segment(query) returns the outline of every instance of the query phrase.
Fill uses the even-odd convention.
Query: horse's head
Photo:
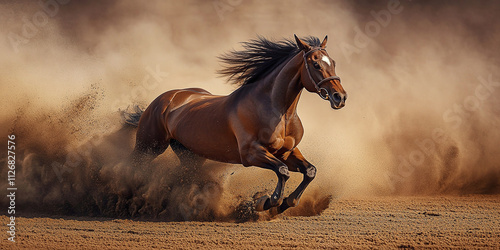
[[[325,49],[327,40],[327,35],[319,47],[312,47],[308,44],[295,36],[296,42],[299,49],[303,51],[304,63],[301,74],[301,81],[304,87],[310,92],[315,92],[322,98],[325,100],[329,100],[333,109],[339,109],[345,106],[345,102],[347,98],[347,93],[342,87],[340,79],[335,72],[335,61],[331,59]]]

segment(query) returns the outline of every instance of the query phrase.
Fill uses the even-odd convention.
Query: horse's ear
[[[327,39],[327,35],[326,35],[323,41],[320,46],[321,48],[325,48],[326,47]]]
[[[298,47],[299,49],[305,51],[303,52],[307,52],[311,49],[310,45],[309,45],[300,39],[294,34],[295,39]]]

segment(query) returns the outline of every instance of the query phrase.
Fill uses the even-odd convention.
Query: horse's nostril
[[[341,96],[338,92],[335,92],[333,95],[333,101],[335,101],[337,103],[341,102],[342,97]]]

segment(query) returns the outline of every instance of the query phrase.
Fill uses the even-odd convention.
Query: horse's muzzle
[[[347,98],[347,94],[343,94],[338,92],[334,92],[333,94],[329,95],[329,100],[333,109],[339,109],[345,106],[345,102]]]

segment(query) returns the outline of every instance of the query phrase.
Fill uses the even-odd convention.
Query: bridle
[[[325,82],[332,80],[337,80],[341,81],[339,76],[331,76],[323,79],[316,83],[311,74],[307,61],[307,56],[313,52],[321,50],[326,52],[326,50],[322,48],[316,48],[304,53],[304,63],[310,79],[315,86],[316,90],[318,94],[322,99],[327,100],[329,99],[329,95],[327,90],[326,89],[321,87],[321,85]],[[324,91],[325,95],[322,94],[322,91]]]

